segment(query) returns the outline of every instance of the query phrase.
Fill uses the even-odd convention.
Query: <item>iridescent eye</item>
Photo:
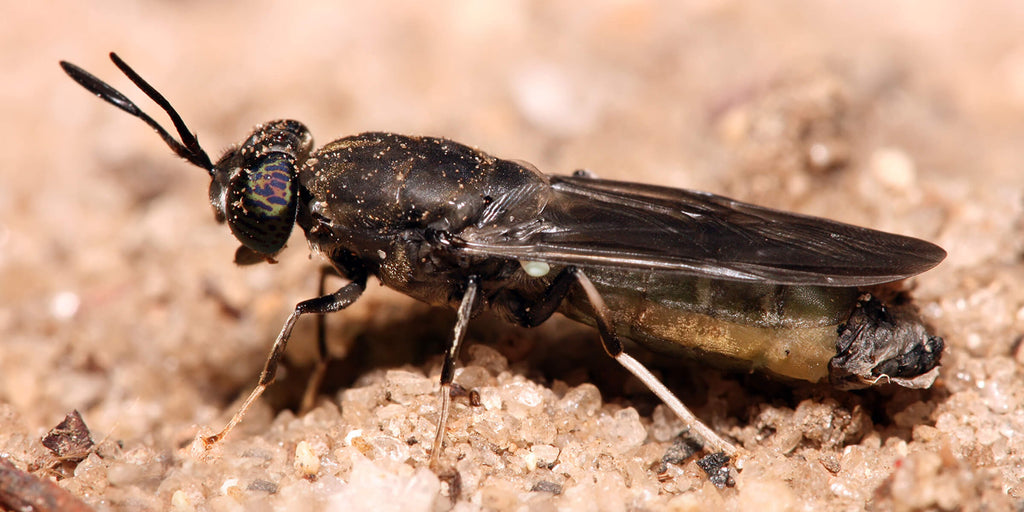
[[[294,166],[294,157],[280,152],[272,152],[258,158],[253,166],[245,168],[232,177],[229,187],[226,207],[228,222],[232,232],[243,245],[256,252],[267,255],[273,255],[285,245],[296,219],[297,205],[297,178]]]

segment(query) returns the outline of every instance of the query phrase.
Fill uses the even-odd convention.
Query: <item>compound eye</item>
[[[270,256],[281,250],[289,237],[296,219],[297,205],[297,176],[294,157],[283,152],[271,152],[257,158],[254,165],[245,167],[231,178],[227,194],[227,220],[233,234],[246,247],[258,253]]]

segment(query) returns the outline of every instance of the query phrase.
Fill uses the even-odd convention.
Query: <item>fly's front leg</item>
[[[471,319],[479,288],[479,277],[473,276],[469,280],[457,312],[457,321],[454,329],[452,341],[445,354],[440,377],[441,406],[437,429],[431,453],[430,465],[435,471],[439,469],[438,464],[443,444],[446,426],[449,415],[451,396],[451,388],[454,376],[454,369],[469,320]]]
[[[635,376],[662,400],[706,446],[717,452],[722,452],[734,459],[739,452],[737,447],[723,439],[698,419],[663,383],[638,361],[624,352],[622,345],[609,319],[608,310],[599,292],[587,276],[580,270],[574,267],[565,269],[574,276],[576,281],[584,292],[594,311],[594,317],[606,352]]]
[[[202,438],[203,448],[208,449],[225,437],[243,417],[252,404],[259,398],[267,387],[274,379],[280,358],[285,349],[295,323],[301,315],[309,313],[325,314],[338,311],[352,304],[365,290],[366,282],[366,276],[362,276],[334,293],[303,301],[297,304],[293,312],[286,321],[275,341],[267,359],[257,385],[246,399],[240,408],[222,430],[213,436]]]
[[[316,329],[318,356],[317,364],[308,381],[299,409],[300,415],[304,414],[312,410],[315,399],[321,387],[330,359],[326,338],[326,314],[318,314],[316,318]],[[318,296],[324,296],[327,276],[340,276],[334,268],[329,266],[322,266],[320,273],[318,291]]]

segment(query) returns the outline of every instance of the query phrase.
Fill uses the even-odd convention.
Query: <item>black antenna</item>
[[[212,178],[214,165],[207,154],[200,146],[197,138],[188,128],[181,117],[165,98],[112,51],[109,56],[116,66],[139,88],[169,115],[181,139],[180,143],[165,129],[123,94],[98,78],[77,66],[65,61],[60,61],[60,66],[70,78],[95,95],[127,113],[144,121],[157,132],[168,146],[178,155],[191,163],[208,171]]]

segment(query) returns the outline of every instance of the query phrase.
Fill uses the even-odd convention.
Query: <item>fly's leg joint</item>
[[[304,314],[313,313],[324,314],[341,310],[353,303],[364,291],[366,280],[363,278],[352,282],[342,288],[335,293],[300,302],[286,321],[275,341],[266,361],[258,383],[225,427],[215,435],[201,438],[202,447],[207,450],[223,439],[242,419],[247,411],[273,381],[275,377],[277,368],[291,335],[294,326],[299,317]]]
[[[712,452],[723,452],[732,459],[739,455],[739,448],[725,440],[704,424],[649,370],[638,361],[625,352],[610,320],[606,304],[595,286],[582,271],[574,267],[569,267],[569,271],[573,274],[594,310],[594,315],[606,352],[643,383],[677,415],[696,437],[700,439]]]
[[[479,277],[471,276],[460,303],[457,313],[457,319],[451,343],[445,353],[440,379],[440,388],[441,398],[440,413],[430,458],[430,467],[438,472],[440,456],[443,447],[447,421],[449,416],[451,399],[451,388],[454,377],[454,370],[469,321],[477,304],[477,297],[479,289]]]

